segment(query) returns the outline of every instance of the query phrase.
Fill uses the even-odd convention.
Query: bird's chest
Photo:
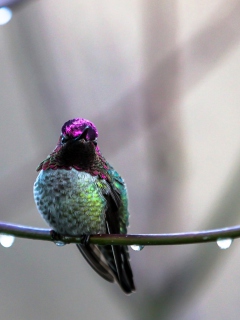
[[[53,229],[59,233],[73,235],[101,233],[106,233],[105,222],[106,201],[99,186],[98,177],[89,174],[84,172],[80,172],[74,169],[70,170],[50,170],[41,171],[38,176],[34,185],[34,197],[38,210],[42,216]]]

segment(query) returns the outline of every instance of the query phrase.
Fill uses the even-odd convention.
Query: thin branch
[[[155,234],[140,234],[134,235],[130,234],[124,235],[113,235],[99,234],[90,236],[89,243],[103,245],[141,245],[145,246],[152,245],[169,245],[190,244],[197,243],[214,242],[219,239],[230,238],[232,239],[240,237],[240,226],[234,226],[232,227],[204,231],[181,233]],[[36,240],[53,241],[51,230],[47,229],[38,228],[16,225],[8,223],[0,222],[0,233],[10,235],[17,237]],[[67,244],[72,243],[80,243],[82,239],[81,235],[78,237],[60,236],[58,240]]]

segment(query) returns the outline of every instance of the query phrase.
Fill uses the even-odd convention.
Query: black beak
[[[86,126],[82,133],[78,136],[75,138],[74,137],[74,141],[76,141],[82,139],[86,140],[86,138],[89,128],[89,126]]]

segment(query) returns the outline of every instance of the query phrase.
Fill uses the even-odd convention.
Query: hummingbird
[[[82,118],[75,118],[68,121],[62,126],[61,133],[57,145],[50,155],[40,163],[37,169],[39,173],[33,187],[34,199],[38,210],[43,218],[56,233],[62,235],[75,236],[97,234],[126,234],[129,222],[128,199],[126,185],[123,179],[106,160],[102,155],[97,143],[98,133],[96,126],[90,121]],[[135,287],[128,249],[126,245],[113,246],[109,245],[103,246],[91,244],[87,241],[77,244],[78,249],[89,264],[101,277],[110,282],[117,282],[125,293],[129,294],[135,291]]]

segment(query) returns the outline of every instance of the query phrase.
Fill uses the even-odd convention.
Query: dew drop
[[[135,251],[141,251],[144,247],[144,245],[139,245],[133,244],[135,245],[131,245],[131,248]]]
[[[64,246],[67,244],[62,241],[54,241],[55,245],[60,246],[58,247]]]
[[[233,239],[229,238],[219,238],[217,241],[217,245],[222,249],[228,249],[231,245],[233,241]]]
[[[15,238],[14,236],[10,235],[0,234],[0,243],[3,247],[7,248],[11,247],[14,242]]]

